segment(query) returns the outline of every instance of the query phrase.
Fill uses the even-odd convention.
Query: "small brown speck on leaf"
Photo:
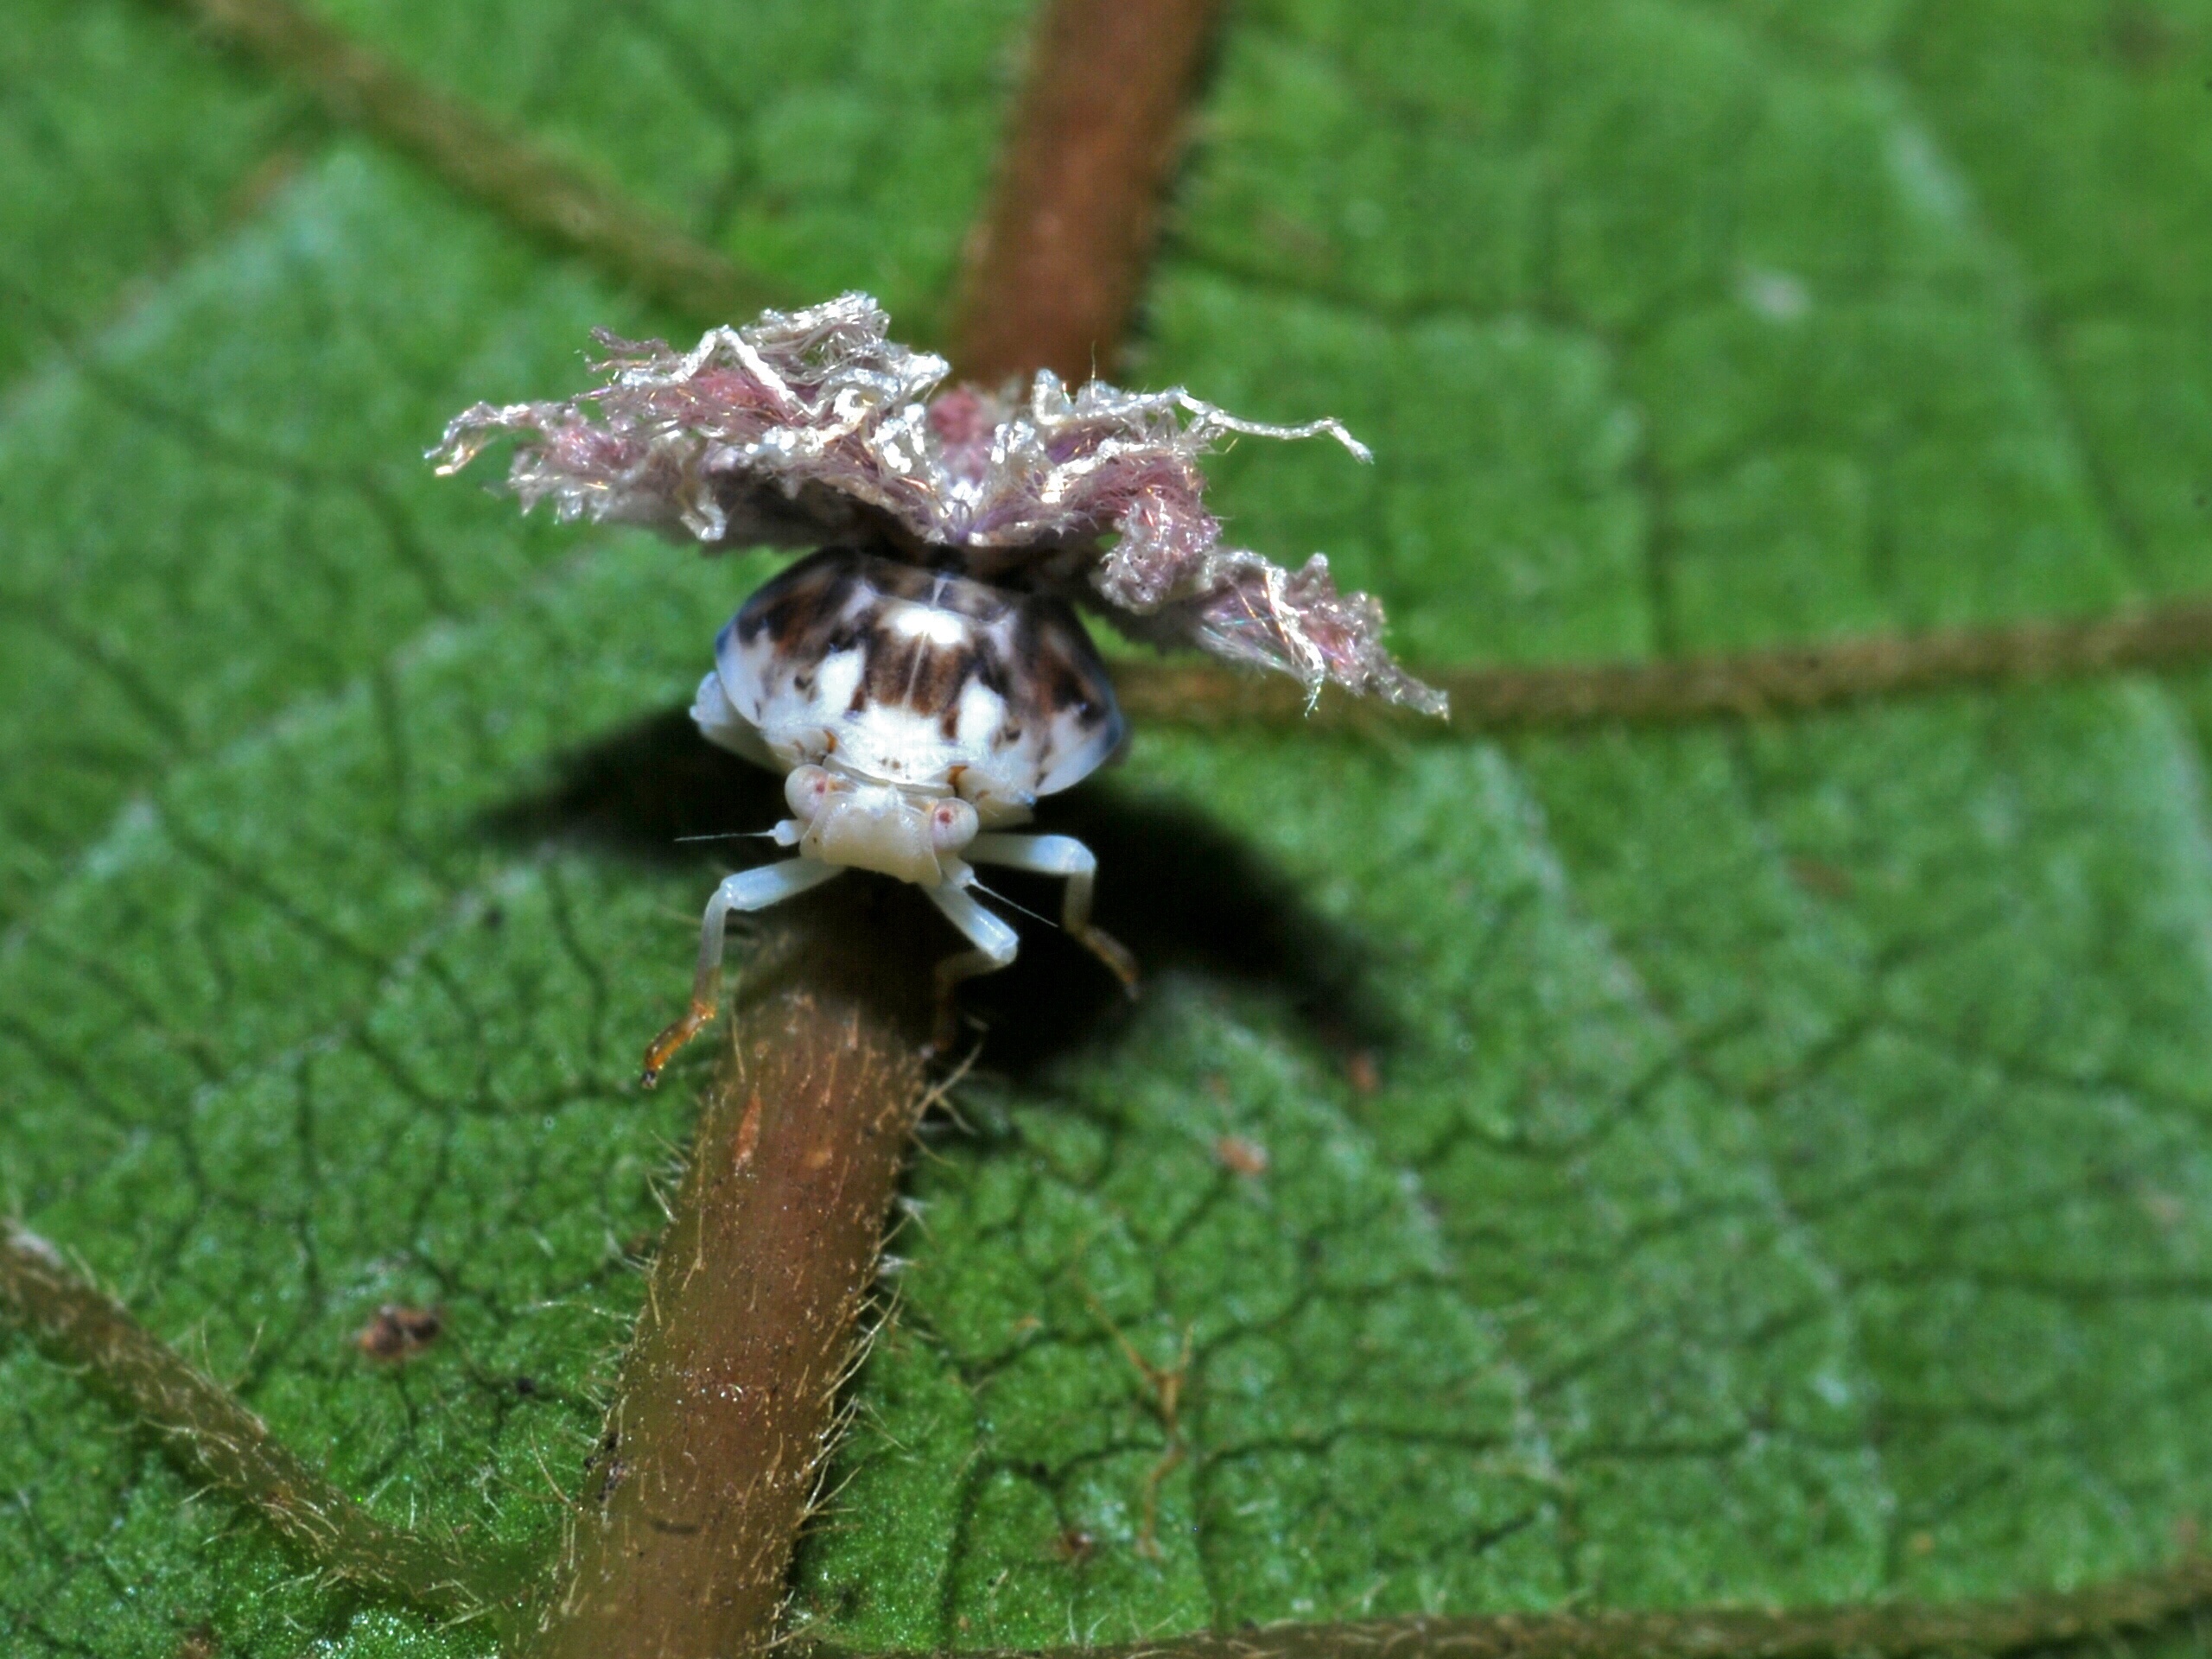
[[[1076,1527],[1066,1527],[1056,1535],[1052,1551],[1058,1560],[1071,1566],[1079,1567],[1087,1562],[1096,1548],[1096,1536],[1086,1529]]]
[[[398,1364],[417,1357],[437,1340],[442,1331],[443,1319],[441,1310],[419,1308],[397,1304],[386,1304],[379,1307],[367,1324],[354,1336],[355,1345],[372,1360]]]
[[[1382,1084],[1379,1071],[1372,1052],[1364,1048],[1353,1051],[1345,1059],[1344,1068],[1346,1082],[1355,1093],[1363,1097],[1370,1096],[1379,1091]]]
[[[2177,44],[2173,28],[2155,8],[2140,0],[2121,0],[2109,8],[2107,27],[2107,42],[2112,55],[2127,70],[2144,76],[2158,69]]]
[[[1839,899],[1849,898],[1855,885],[1849,873],[1835,866],[1815,859],[1799,857],[1789,860],[1788,868],[1793,879],[1802,887],[1829,899]]]
[[[203,1626],[185,1633],[173,1651],[172,1659],[219,1659],[220,1650],[211,1630]]]
[[[1924,1530],[1912,1534],[1908,1541],[1908,1548],[1914,1555],[1923,1556],[1932,1554],[1936,1548],[1936,1541],[1931,1534]]]
[[[1242,1136],[1225,1135],[1217,1140],[1214,1147],[1215,1159],[1224,1168],[1239,1176],[1255,1178],[1266,1173],[1270,1165],[1270,1155],[1264,1146]]]

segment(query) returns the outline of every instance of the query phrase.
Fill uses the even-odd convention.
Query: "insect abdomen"
[[[753,724],[785,765],[822,764],[910,786],[952,788],[979,802],[994,796],[1020,803],[1071,785],[1101,763],[1119,742],[1123,727],[1106,671],[1079,623],[1062,603],[851,550],[827,550],[800,562],[754,593],[725,631],[717,650],[717,670],[734,710]]]

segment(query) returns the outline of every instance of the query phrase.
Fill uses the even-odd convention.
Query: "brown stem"
[[[1109,1646],[977,1656],[977,1659],[1847,1659],[1849,1655],[1879,1655],[1890,1659],[1937,1654],[2011,1655],[2151,1630],[2212,1602],[2212,1560],[2192,1558],[2164,1572],[2108,1581],[2080,1591],[1946,1606],[1874,1604],[1776,1611],[1571,1612],[1461,1618],[1417,1617],[1323,1625],[1287,1625]]]
[[[48,1358],[80,1371],[90,1388],[159,1437],[165,1451],[194,1479],[260,1514],[322,1570],[453,1618],[504,1611],[521,1582],[520,1570],[439,1539],[382,1523],[271,1435],[266,1425],[231,1393],[139,1325],[120,1305],[70,1268],[53,1245],[11,1223],[0,1229],[0,1314],[24,1327]]]
[[[836,1427],[838,1391],[922,1096],[921,1037],[929,945],[862,912],[871,893],[855,883],[839,905],[808,901],[772,992],[741,1012],[704,1102],[690,1165],[556,1575],[535,1652],[542,1659],[724,1659],[766,1648],[785,1594],[790,1556]]]
[[[770,997],[743,1012],[702,1116],[694,1157],[540,1634],[538,1659],[696,1659],[758,1650],[772,1642],[792,1548],[836,1425],[836,1395],[920,1100],[923,966],[943,950],[941,932],[900,893],[909,921],[899,928],[862,913],[866,887],[810,900],[792,962]],[[969,318],[988,321],[963,332],[963,369],[994,378],[1051,363],[1079,374],[1117,340],[1149,251],[1154,200],[1175,151],[1179,111],[1213,9],[1212,0],[1053,0],[1001,194],[966,289]]]
[[[1040,21],[990,207],[973,237],[963,279],[953,358],[962,374],[988,385],[1048,366],[1071,381],[1110,371],[1149,261],[1163,189],[1182,144],[1185,103],[1219,8],[1218,0],[1049,0]]]
[[[2042,621],[1900,637],[1873,637],[1664,662],[1528,668],[1422,667],[1418,676],[1449,694],[1451,725],[1327,696],[1310,717],[1326,726],[1389,726],[1404,733],[1573,727],[1601,722],[1666,723],[1807,712],[1876,697],[1936,692],[1979,684],[2045,680],[2133,669],[2171,668],[2212,660],[2212,603],[2190,602],[2093,620]],[[1209,727],[1251,722],[1292,725],[1309,718],[1304,691],[1287,679],[1261,679],[1199,663],[1144,663],[1117,664],[1115,679],[1126,712],[1136,719]]]
[[[330,118],[361,129],[411,158],[444,182],[527,231],[591,259],[613,276],[694,319],[717,323],[739,320],[780,299],[773,286],[582,172],[511,134],[466,104],[420,82],[289,0],[174,0],[226,43],[247,53],[314,96]]]

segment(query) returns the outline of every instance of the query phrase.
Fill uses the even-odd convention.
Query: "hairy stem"
[[[1046,366],[1075,382],[1110,372],[1149,262],[1164,186],[1183,144],[1185,103],[1219,7],[1218,0],[1048,0],[1038,25],[1029,70],[1001,157],[995,196],[970,240],[952,355],[962,374],[988,385]]]
[[[1210,665],[1177,662],[1117,664],[1115,680],[1126,712],[1136,719],[1212,727],[1242,723],[1295,724],[1310,719],[1337,727],[1389,727],[1402,733],[1574,727],[1605,722],[1659,723],[1807,712],[1876,697],[1933,693],[1971,685],[2039,681],[2134,669],[2170,668],[2212,661],[2212,604],[2191,602],[2098,619],[2033,622],[1904,637],[1873,637],[1669,661],[1528,668],[1420,666],[1419,677],[1448,693],[1452,705],[1450,726],[1329,696],[1310,715],[1303,690],[1286,679],[1262,679]]]
[[[520,1569],[440,1538],[382,1523],[273,1436],[266,1425],[236,1396],[138,1325],[121,1306],[71,1268],[52,1244],[11,1223],[0,1229],[0,1315],[22,1326],[48,1358],[81,1372],[89,1387],[159,1439],[168,1456],[194,1481],[257,1512],[321,1570],[450,1618],[499,1613],[511,1604],[521,1580]]]
[[[594,262],[608,273],[692,318],[717,323],[741,318],[781,298],[770,281],[742,268],[582,171],[506,131],[467,104],[428,86],[289,0],[175,0],[219,40],[251,55],[312,96],[332,119],[360,128],[512,224]]]
[[[2164,1572],[2107,1581],[2079,1591],[1941,1606],[1873,1604],[1778,1611],[1571,1612],[1461,1618],[1417,1617],[1330,1624],[1293,1624],[1156,1642],[1044,1650],[1019,1659],[1850,1659],[1850,1656],[2010,1655],[2151,1631],[2212,1602],[2212,1560],[2193,1557]],[[1004,1651],[977,1659],[1018,1659]]]
[[[922,1096],[923,955],[859,909],[875,895],[856,883],[841,904],[807,903],[770,993],[741,1012],[704,1101],[690,1165],[598,1451],[574,1518],[534,1651],[543,1659],[725,1659],[767,1647],[785,1596],[790,1558],[837,1426],[837,1395]]]
[[[836,1429],[837,1394],[921,1099],[924,969],[944,942],[902,889],[887,905],[853,886],[810,901],[774,992],[742,1011],[706,1102],[683,1188],[540,1633],[538,1659],[702,1659],[760,1650],[772,1642],[793,1548]],[[969,270],[959,358],[963,372],[988,380],[1051,363],[1079,375],[1117,341],[1149,254],[1154,201],[1175,150],[1180,109],[1213,8],[1212,0],[1053,0],[999,194]]]

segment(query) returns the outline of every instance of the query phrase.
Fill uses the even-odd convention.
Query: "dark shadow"
[[[787,815],[781,779],[714,747],[701,738],[685,708],[645,717],[556,758],[551,786],[495,809],[485,822],[495,836],[508,841],[566,840],[626,861],[670,868],[744,866],[780,855],[765,841],[686,842],[682,838],[764,830]]]
[[[1175,969],[1263,988],[1286,999],[1315,1040],[1342,1053],[1389,1046],[1393,1021],[1367,987],[1365,945],[1310,907],[1285,874],[1194,806],[1121,788],[1109,776],[1041,804],[1036,828],[1079,836],[1096,854],[1101,869],[1095,919],[1134,950],[1148,977]],[[761,840],[683,841],[678,838],[762,830],[787,815],[779,778],[707,745],[683,709],[670,710],[608,734],[563,757],[550,788],[495,810],[486,827],[504,840],[564,839],[623,861],[700,871],[702,904],[716,872],[783,855]],[[1129,1004],[1103,966],[1052,925],[1020,915],[1022,953],[1013,967],[964,987],[961,1006],[988,1026],[982,1061],[991,1071],[1022,1076],[1084,1041],[1109,1039],[1126,1020]],[[983,883],[1039,916],[1058,917],[1060,884],[1046,879],[988,868]],[[922,904],[919,895],[881,877],[849,877],[887,890],[882,902]],[[956,936],[932,916],[950,952]]]

